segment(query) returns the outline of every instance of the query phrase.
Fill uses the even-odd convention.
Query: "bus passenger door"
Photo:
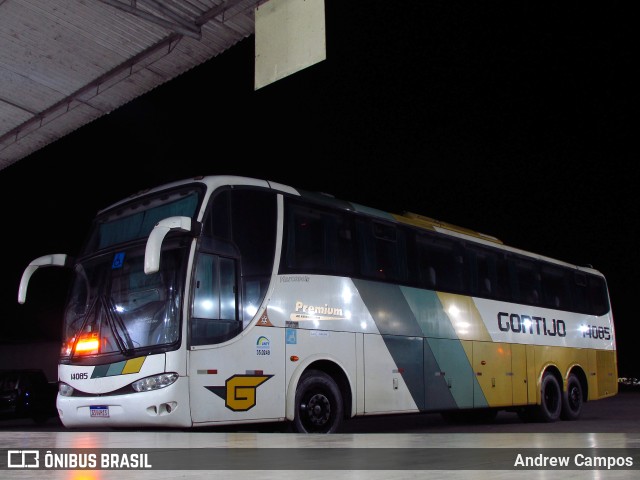
[[[190,381],[190,403],[194,425],[215,422],[226,422],[276,421],[284,418],[285,413],[284,379],[282,360],[284,355],[284,330],[277,328],[254,327],[248,334],[226,344],[194,347],[190,351],[189,369]]]
[[[190,397],[193,424],[216,422],[238,422],[274,420],[283,418],[285,409],[283,364],[284,348],[284,331],[270,326],[255,326],[244,329],[240,313],[237,263],[235,259],[212,254],[200,254],[194,278],[192,316],[190,320],[189,355]]]

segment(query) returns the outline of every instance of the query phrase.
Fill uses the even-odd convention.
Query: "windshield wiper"
[[[119,349],[125,356],[132,356],[135,348],[128,331],[116,309],[115,303],[111,297],[102,296],[102,301],[107,322]],[[120,330],[124,334],[120,335]]]
[[[76,348],[82,334],[82,332],[85,328],[92,313],[95,309],[99,299],[101,299],[97,296],[92,302],[89,307],[84,314],[82,322],[79,328],[75,331],[74,336],[74,341],[72,347],[71,345],[70,358],[73,359],[76,355]]]

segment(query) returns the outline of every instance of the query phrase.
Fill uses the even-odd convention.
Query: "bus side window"
[[[418,282],[421,287],[429,289],[435,290],[437,285],[437,270],[429,255],[429,245],[427,239],[422,236],[416,236],[416,253],[418,268]]]
[[[191,344],[196,345],[220,343],[231,338],[241,331],[242,325],[238,318],[237,307],[236,267],[233,259],[207,254],[201,254],[198,259],[193,291],[193,314],[191,322]]]
[[[351,229],[348,216],[341,213],[332,212],[319,208],[297,205],[290,201],[286,206],[285,223],[284,251],[280,267],[283,272],[294,273],[309,273],[334,274],[348,276],[353,275],[353,254]]]
[[[552,265],[544,265],[541,270],[542,278],[542,285],[544,297],[544,306],[557,309],[571,309],[570,277],[566,273],[568,271]]]
[[[289,234],[289,245],[293,248],[287,249],[287,262],[288,266],[305,271],[315,271],[325,263],[325,226],[321,215],[308,209],[294,209],[292,213]]]
[[[436,289],[441,291],[459,293],[464,291],[465,285],[463,271],[464,261],[460,247],[456,240],[432,238],[429,234],[416,236],[416,245],[419,270],[419,283],[426,288]]]
[[[383,280],[403,282],[408,281],[408,271],[406,263],[406,248],[404,231],[396,226],[368,219],[358,219],[357,226],[358,243],[361,273],[365,277]]]
[[[588,275],[588,285],[590,305],[590,313],[594,315],[603,315],[610,310],[607,293],[607,287],[604,279],[594,275]]]
[[[490,268],[489,258],[490,254],[483,249],[477,248],[467,244],[466,269],[465,271],[469,279],[469,287],[471,295],[477,295],[483,297],[491,297],[495,280]]]
[[[509,280],[508,263],[504,254],[496,252],[492,257],[491,269],[494,273],[495,281],[493,287],[492,297],[499,300],[506,300],[510,299]]]
[[[588,313],[589,309],[589,305],[587,283],[587,277],[585,273],[576,271],[574,275],[573,291],[574,307],[575,311],[582,313]]]
[[[541,279],[536,262],[532,260],[520,257],[512,257],[511,263],[512,269],[512,290],[515,294],[514,301],[521,303],[533,305],[539,305],[541,302],[540,294],[541,288]]]

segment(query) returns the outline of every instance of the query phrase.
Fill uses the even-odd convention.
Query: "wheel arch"
[[[583,402],[587,401],[589,397],[588,390],[588,379],[586,374],[584,370],[581,365],[575,364],[569,368],[564,379],[563,386],[563,391],[566,391],[567,387],[567,382],[570,375],[573,374],[577,377],[580,383],[582,392],[582,396]]]
[[[542,402],[541,391],[542,381],[545,375],[549,374],[554,376],[559,384],[562,391],[566,390],[566,383],[558,366],[554,364],[546,364],[542,369],[537,381],[537,387],[536,404],[540,406]]]
[[[303,364],[298,366],[290,379],[287,390],[286,401],[286,410],[285,414],[287,420],[293,421],[295,416],[295,403],[296,389],[303,374],[310,370],[319,370],[331,376],[337,384],[342,396],[344,411],[344,418],[346,419],[351,417],[355,408],[353,392],[353,386],[345,370],[338,362],[333,359],[321,358],[310,358]]]

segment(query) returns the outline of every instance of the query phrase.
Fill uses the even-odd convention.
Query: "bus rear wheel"
[[[558,381],[554,375],[550,373],[546,373],[543,378],[541,384],[541,403],[538,407],[536,413],[536,419],[540,422],[554,422],[560,419],[562,404],[562,390]]]
[[[581,413],[583,402],[582,386],[577,376],[573,373],[569,375],[567,382],[567,390],[563,393],[561,417],[564,420],[574,420],[578,419]]]
[[[311,370],[302,375],[296,391],[295,402],[295,417],[293,423],[293,430],[299,433],[335,433],[341,425],[343,414],[343,402],[341,393],[338,386],[331,376],[321,371]]]

